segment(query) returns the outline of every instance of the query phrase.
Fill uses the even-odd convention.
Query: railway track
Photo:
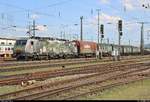
[[[10,62],[6,62],[0,63],[1,68],[5,67],[9,67],[10,65],[10,67],[15,66],[19,66],[24,65],[22,66],[27,65],[39,64],[46,63],[44,64],[49,63],[56,63],[69,62],[73,62],[77,61],[75,62],[79,61],[78,62],[82,60],[82,61],[86,61],[95,60],[95,58],[79,58],[77,59],[67,59],[53,60],[49,60],[35,61],[24,61],[20,62],[22,61],[16,62],[17,61],[13,62],[14,61]]]
[[[140,78],[135,78],[131,80],[131,77],[134,77],[132,76],[127,77],[127,76],[123,78],[129,79],[127,80],[115,82],[111,84],[101,85],[99,88],[98,86],[92,89],[91,89],[87,92],[81,92],[73,96],[68,97],[60,99],[61,100],[73,100],[82,99],[80,98],[84,97],[88,95],[92,95],[94,93],[102,92],[102,91],[111,89],[111,88],[119,86],[126,84],[133,83],[137,81],[140,81],[144,79],[149,79],[150,77],[150,76],[149,76],[146,74],[144,75],[148,77]],[[138,75],[139,74],[135,75],[138,76]],[[149,72],[148,74],[150,74]]]
[[[37,64],[33,64],[29,65],[31,64],[24,65],[18,66],[20,65],[16,66],[12,66],[6,67],[8,66],[2,67],[0,68],[0,72],[6,72],[21,71],[25,70],[40,69],[44,69],[52,67],[57,67],[62,68],[64,66],[75,65],[84,64],[89,63],[87,64],[92,63],[90,64],[94,63],[103,62],[107,62],[111,61],[107,59],[103,60],[98,61],[100,60],[92,60],[88,59],[87,61],[77,61],[63,62],[49,63],[51,62],[42,63],[42,62]],[[149,58],[149,56],[145,56],[147,57],[142,57],[145,58]],[[0,76],[2,79],[3,77],[4,76]],[[131,58],[134,59],[136,58]]]
[[[4,63],[0,63],[0,68],[11,67],[22,66],[29,65],[42,64],[57,63],[61,63],[65,62],[63,63],[68,62],[80,62],[81,60],[84,61],[88,61],[97,60],[94,58],[79,58],[75,59],[66,59],[54,60],[50,60],[46,61],[48,60],[44,61],[45,60],[41,61],[30,61],[26,62],[28,61],[18,62],[8,62],[10,63],[6,62]],[[122,58],[130,59],[132,59],[136,58],[134,59],[139,58],[150,57],[149,55],[145,56],[136,56],[126,57],[128,56]],[[110,59],[111,58],[106,57],[108,58],[103,59],[106,61]]]
[[[87,66],[85,65],[81,67],[72,68],[62,69],[51,71],[40,72],[32,73],[22,74],[18,75],[6,76],[2,78],[1,77],[0,84],[1,86],[6,85],[14,85],[22,83],[20,82],[25,82],[31,80],[45,80],[45,79],[57,77],[62,76],[74,75],[79,74],[87,74],[97,72],[101,72],[107,70],[111,70],[109,69],[113,70],[114,67],[122,67],[127,65],[127,64],[131,65],[135,65],[139,63],[139,62],[144,63],[140,61],[142,61],[143,60],[141,59],[135,59],[137,60],[129,61],[118,62],[112,63],[99,64],[91,65],[87,65]],[[144,60],[143,61],[144,61],[148,60],[146,59]]]
[[[86,61],[75,61],[61,62],[57,63],[59,62],[53,63],[48,62],[44,63],[40,62],[42,63],[32,64],[34,63],[25,65],[17,66],[12,66],[0,68],[0,72],[4,72],[19,71],[26,70],[37,69],[41,69],[55,67],[59,67],[73,65],[82,64],[89,63],[100,62],[96,60],[90,60]]]
[[[28,100],[37,100],[52,99],[61,99],[61,97],[60,93],[61,94],[64,95],[64,93],[69,92],[67,91],[78,89],[76,88],[81,88],[85,86],[89,86],[89,87],[94,84],[94,85],[103,83],[107,83],[107,85],[105,85],[106,88],[108,84],[109,85],[108,82],[108,81],[112,81],[112,79],[115,83],[117,79],[121,79],[120,77],[124,77],[122,79],[128,77],[126,76],[130,76],[129,80],[130,79],[131,79],[132,76],[140,75],[139,73],[137,74],[133,74],[131,73],[136,73],[141,71],[149,69],[150,68],[146,68],[144,69],[136,70],[128,72],[127,71],[119,74],[110,73],[112,74],[114,74],[108,77],[106,75],[105,78],[101,79],[100,78],[101,75],[96,77],[97,78],[90,79],[87,81],[86,82],[82,80],[78,85],[76,81],[76,84],[75,85],[73,84],[69,86],[64,87],[59,89],[49,90],[47,92],[47,90],[43,92],[41,92],[34,94],[29,95],[24,97],[16,98],[16,100],[21,100],[19,99]],[[66,99],[62,99],[63,100],[69,99],[70,97],[69,98],[67,97]],[[73,93],[71,94],[69,95],[76,95]],[[80,95],[79,93],[78,97]],[[92,90],[91,88],[90,90]],[[58,96],[55,96],[56,95]]]
[[[51,96],[55,95],[61,92],[65,92],[69,90],[84,86],[96,84],[104,82],[115,79],[126,76],[130,76],[129,75],[134,73],[135,76],[135,72],[138,76],[140,74],[138,73],[144,70],[149,70],[150,66],[149,67],[149,62],[145,63],[140,63],[135,65],[133,64],[120,67],[115,70],[105,70],[105,72],[99,72],[93,75],[91,75],[83,77],[76,79],[71,79],[73,80],[63,82],[58,84],[59,83],[53,84],[48,84],[36,87],[33,87],[33,88],[20,91],[3,95],[0,96],[0,99],[15,99],[19,100],[26,99],[28,100],[33,99],[40,99],[44,97]],[[31,93],[29,94],[27,96],[27,93]],[[143,68],[140,68],[141,67]],[[56,86],[57,85],[59,86]],[[32,93],[33,92],[35,93]]]

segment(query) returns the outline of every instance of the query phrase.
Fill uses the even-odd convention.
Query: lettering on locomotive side
[[[92,47],[88,45],[84,45],[85,50],[86,49],[90,49]]]

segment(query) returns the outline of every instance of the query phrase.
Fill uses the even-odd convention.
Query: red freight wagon
[[[97,44],[93,42],[85,41],[75,41],[78,51],[78,54],[81,56],[95,56],[96,54]]]

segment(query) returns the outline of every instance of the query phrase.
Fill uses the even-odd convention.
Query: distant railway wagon
[[[120,48],[120,54],[123,55],[129,55],[136,54],[140,53],[140,49],[138,47],[123,45],[121,45]],[[103,54],[103,56],[110,56],[112,51],[117,50],[118,50],[119,46],[114,44],[100,44]]]
[[[103,55],[104,56],[110,56],[113,48],[114,47],[110,45],[112,44],[100,44],[100,48],[102,49]]]
[[[70,41],[62,39],[47,38],[37,37],[33,37],[35,38],[19,39],[17,40],[15,45],[14,48],[14,56],[18,59],[34,59],[32,60],[41,59],[46,59],[63,58],[67,58],[84,57],[92,57],[96,56],[97,48],[98,44],[94,42],[86,41],[80,41],[74,40],[76,41]],[[140,51],[141,50],[137,47],[124,45],[121,45],[120,48],[120,54],[123,55],[138,54]],[[112,51],[117,50],[118,50],[119,45],[109,44],[100,44],[100,47],[103,53],[103,56],[111,56]]]
[[[2,58],[6,57],[4,58],[8,57],[12,57],[13,53],[14,43],[15,45],[16,40],[15,39],[1,38],[0,39],[0,57]]]
[[[79,57],[80,56],[88,57],[91,56],[91,57],[96,55],[97,44],[93,42],[85,41],[74,41],[76,44],[77,49]]]

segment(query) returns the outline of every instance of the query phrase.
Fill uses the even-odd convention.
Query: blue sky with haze
[[[97,41],[97,13],[96,9],[101,9],[100,14],[100,23],[105,25],[105,37],[104,42],[106,42],[105,38],[106,39],[109,38],[111,43],[117,43],[118,41],[117,24],[118,19],[122,19],[124,22],[123,28],[124,34],[122,38],[122,43],[125,44],[129,44],[129,40],[132,45],[139,45],[140,37],[140,32],[141,24],[136,23],[143,21],[148,22],[150,19],[150,14],[149,16],[150,9],[146,9],[142,7],[142,4],[145,4],[150,3],[150,0],[0,0],[0,37],[14,37],[29,36],[26,34],[29,23],[32,23],[32,19],[35,18],[37,24],[41,30],[40,31],[36,31],[36,35],[39,36],[64,37],[70,39],[76,38],[80,36],[80,16],[84,16],[83,22],[83,26],[84,40],[95,41]],[[150,24],[145,24],[144,28],[145,38],[145,43],[149,43],[150,40],[148,38],[148,32]],[[47,28],[44,28],[40,25],[47,25]],[[13,25],[17,26],[16,28],[12,28]],[[63,35],[64,31],[65,32],[65,36]],[[79,24],[76,27],[75,24]],[[112,24],[107,24],[110,23]]]

